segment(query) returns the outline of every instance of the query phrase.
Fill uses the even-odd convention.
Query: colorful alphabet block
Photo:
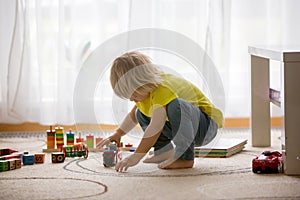
[[[32,154],[27,154],[23,155],[23,164],[26,165],[33,165],[34,163],[34,155]]]
[[[15,160],[11,159],[9,161],[8,159],[8,164],[9,170],[12,170],[16,169],[16,164]]]
[[[45,154],[43,153],[36,153],[38,154],[34,154],[34,163],[38,164],[43,163],[44,163],[45,158]]]
[[[21,168],[21,159],[11,159],[15,161],[15,168],[17,169]]]
[[[8,171],[9,169],[9,164],[7,160],[0,160],[0,171]]]
[[[65,159],[65,157],[64,153],[60,152],[53,152],[55,153],[51,153],[52,163],[63,163]]]

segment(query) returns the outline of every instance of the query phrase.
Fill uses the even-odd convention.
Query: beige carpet
[[[232,138],[244,138],[249,139],[245,149],[240,153],[228,158],[195,158],[195,166],[193,169],[171,170],[161,170],[157,168],[156,164],[147,164],[141,163],[136,166],[131,168],[125,173],[118,173],[112,168],[104,168],[102,162],[102,153],[90,153],[88,159],[78,158],[67,158],[65,162],[60,164],[51,164],[50,154],[46,154],[46,162],[43,164],[37,164],[30,166],[24,166],[20,169],[0,173],[0,199],[86,199],[195,199],[300,199],[300,176],[289,176],[282,174],[254,174],[251,170],[251,159],[267,148],[251,148],[250,133],[248,129],[242,130],[238,130],[222,130],[219,137]],[[45,137],[24,137],[24,135],[16,137],[0,137],[0,148],[10,147],[17,148],[21,151],[28,151],[31,153],[40,153],[45,144]],[[272,135],[272,145],[269,149],[280,149],[279,130],[273,130]],[[138,137],[130,135],[123,141],[136,144],[138,141]],[[129,152],[126,152],[122,154],[125,158]]]

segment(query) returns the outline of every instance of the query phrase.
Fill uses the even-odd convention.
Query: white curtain
[[[98,46],[113,37],[121,33],[142,28],[153,28],[171,30],[184,35],[194,41],[205,50],[214,63],[221,78],[225,93],[223,110],[225,117],[250,117],[250,64],[249,55],[247,51],[248,45],[263,44],[288,45],[300,45],[300,37],[299,15],[300,2],[296,0],[169,0],[126,0],[122,1],[110,0],[0,0],[0,26],[1,30],[0,39],[0,123],[38,122],[42,124],[71,124],[83,122],[88,123],[88,120],[76,121],[74,117],[73,98],[75,83],[83,62],[89,57]],[[131,105],[131,102],[123,101],[117,105],[113,103],[114,98],[109,82],[109,66],[98,66],[108,69],[99,78],[99,82],[93,100],[98,123],[111,124],[118,124]],[[195,75],[195,69],[188,63],[179,57],[166,52],[149,49],[143,51],[150,56],[154,62],[167,67],[198,85],[210,96],[209,91],[201,77]],[[275,88],[280,86],[279,68],[275,62],[271,72],[271,83]],[[280,115],[279,111],[274,108],[273,115]]]

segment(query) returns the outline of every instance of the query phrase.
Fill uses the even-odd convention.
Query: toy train
[[[62,163],[64,162],[66,157],[83,157],[86,159],[87,159],[89,151],[87,145],[83,143],[77,143],[73,145],[69,145],[63,146],[61,152],[55,152],[51,153],[51,157],[52,163]]]
[[[89,151],[87,145],[83,143],[77,143],[73,145],[71,145],[63,146],[62,151],[64,154],[65,159],[67,157],[84,157],[86,159],[88,156]]]

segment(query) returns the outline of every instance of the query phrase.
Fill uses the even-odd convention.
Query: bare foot
[[[148,158],[147,158],[142,162],[147,163],[160,163],[168,159],[169,158],[174,156],[174,149],[170,150],[161,154],[157,155],[153,155]]]
[[[158,165],[159,168],[164,169],[177,169],[188,168],[192,168],[194,163],[194,160],[189,160],[177,159],[171,158],[169,159],[168,159],[162,162]]]

